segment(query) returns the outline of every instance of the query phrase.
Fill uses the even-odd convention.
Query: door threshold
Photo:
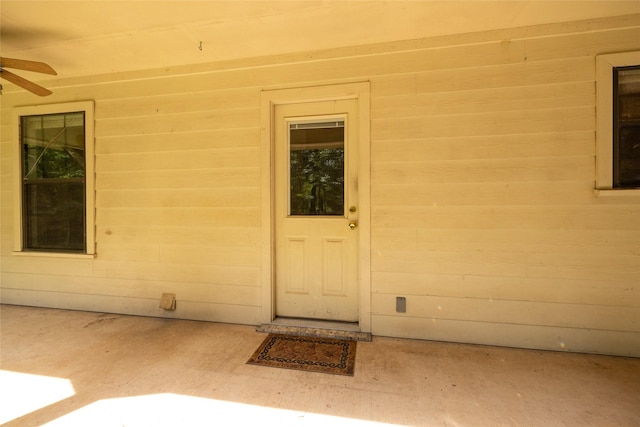
[[[370,333],[361,332],[358,323],[342,322],[311,319],[277,317],[273,322],[261,325],[257,328],[257,332],[274,333],[289,335],[311,336],[316,337],[331,338],[360,341],[371,341],[372,337]]]

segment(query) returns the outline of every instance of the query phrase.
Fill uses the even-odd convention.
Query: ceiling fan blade
[[[1,77],[39,96],[47,96],[53,93],[49,90],[19,76],[4,69],[0,69],[0,77]]]
[[[53,75],[57,75],[57,73],[52,67],[45,63],[41,62],[26,60],[19,59],[5,58],[0,57],[0,68],[13,68],[28,71]]]

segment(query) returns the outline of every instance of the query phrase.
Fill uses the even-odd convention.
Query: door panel
[[[308,282],[305,276],[305,256],[307,243],[307,239],[304,237],[286,236],[287,242],[287,253],[286,251],[287,261],[286,266],[287,270],[286,291],[290,293],[308,294]]]
[[[351,321],[358,321],[358,261],[357,198],[357,157],[358,141],[356,100],[342,100],[279,105],[275,109],[275,186],[276,282],[276,316]]]
[[[346,239],[342,238],[335,238],[325,237],[323,243],[323,295],[345,296],[348,292],[348,280],[345,269],[346,248]]]

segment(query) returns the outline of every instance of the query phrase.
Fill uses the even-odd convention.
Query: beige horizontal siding
[[[427,138],[517,134],[583,131],[592,129],[595,121],[595,107],[575,107],[556,109],[503,111],[499,113],[479,113],[455,115],[451,114],[439,116],[437,114],[393,119],[372,119],[372,132],[374,145],[378,140]]]
[[[191,112],[182,112],[178,113],[148,116],[138,116],[108,119],[96,119],[96,130],[100,135],[105,137],[126,135],[178,133],[216,129],[229,129],[253,127],[257,127],[256,119],[257,109],[232,109],[228,110],[218,110]]]
[[[579,279],[586,280],[612,280],[631,283],[637,279],[637,257],[633,255],[566,255],[561,253],[539,254],[499,251],[489,251],[483,252],[471,251],[467,252],[459,251],[452,252],[434,251],[426,253],[416,252],[381,252],[378,256],[373,256],[372,262],[374,271],[393,271],[398,269],[404,272],[414,273],[480,275],[508,277],[529,277]]]
[[[163,292],[173,292],[178,288],[177,297],[178,301],[182,302],[192,297],[194,302],[222,304],[236,304],[240,296],[245,306],[259,306],[259,288],[248,286],[239,286],[219,284],[206,284],[167,280],[151,282],[144,280],[118,278],[114,277],[104,278],[99,277],[92,280],[88,284],[86,278],[81,276],[68,277],[45,274],[20,274],[6,272],[6,279],[12,283],[7,289],[56,293],[98,294],[104,296],[121,296],[151,300],[157,299],[158,295]],[[83,293],[77,290],[83,288]]]
[[[483,160],[514,159],[512,158],[525,159],[539,157],[545,157],[551,159],[557,159],[561,157],[580,156],[593,157],[593,142],[595,138],[594,130],[579,131],[517,134],[455,137],[395,139],[376,141],[375,146],[374,160],[379,160],[375,163],[407,162],[414,161],[462,160],[471,159],[478,161]]]
[[[474,206],[412,207],[408,206],[396,207],[382,207],[373,209],[373,227],[402,229],[408,226],[420,229],[476,229],[499,230],[521,229],[530,230],[621,230],[640,231],[640,225],[637,221],[640,210],[637,206],[621,205],[606,206],[594,204],[590,206],[571,205],[563,206]]]
[[[260,95],[255,89],[246,89],[242,88],[234,90],[203,91],[172,93],[161,95],[151,95],[147,97],[139,98],[134,97],[105,99],[97,106],[96,113],[101,119],[118,119],[123,117],[156,116],[194,112],[240,109],[259,104]]]
[[[209,169],[239,167],[257,167],[256,163],[250,163],[249,158],[257,162],[259,158],[259,151],[253,148],[243,150],[229,150],[225,152],[217,152],[212,150],[186,151],[177,150],[173,151],[140,153],[126,153],[113,156],[109,155],[96,155],[96,169],[103,172],[124,171],[187,169]]]
[[[396,75],[382,76],[375,79],[372,83],[372,89],[382,97],[391,96],[395,97],[410,94],[435,93],[480,90],[489,90],[495,88],[515,88],[539,85],[572,84],[579,82],[586,82],[593,83],[594,59],[591,55],[581,57],[570,57],[552,60],[532,62],[523,62],[490,66],[452,69],[421,71]],[[372,107],[376,107],[376,100],[372,100]]]
[[[164,82],[168,91],[148,92],[147,82],[157,87],[157,82],[141,81],[120,99],[115,92],[96,106],[96,178],[97,238],[98,252],[92,274],[101,280],[116,280],[120,283],[134,283],[133,289],[147,289],[142,292],[132,292],[115,285],[117,295],[154,300],[163,292],[175,293],[178,301],[177,316],[255,324],[258,318],[261,292],[260,283],[259,231],[260,215],[257,203],[260,197],[259,164],[259,92],[254,89],[222,90],[184,87],[174,78]],[[247,316],[247,306],[257,307]],[[177,78],[188,82],[192,78]]]
[[[579,22],[484,32],[191,66],[56,80],[49,103],[94,98],[96,105],[96,259],[78,259],[12,256],[13,240],[11,107],[31,103],[30,95],[14,91],[3,95],[1,135],[2,219],[2,301],[7,302],[255,324],[261,320],[266,285],[261,277],[263,240],[261,199],[269,189],[262,186],[260,94],[265,89],[368,80],[371,85],[371,272],[371,322],[373,334],[640,356],[640,205],[637,199],[603,199],[595,197],[595,55],[640,49],[640,18],[636,15]],[[165,313],[156,307],[163,291],[177,294],[177,312]],[[407,313],[395,312],[395,297],[407,297]]]
[[[602,280],[566,279],[535,277],[522,277],[473,275],[457,273],[447,274],[435,273],[417,273],[375,272],[372,278],[372,293],[402,296],[410,299],[412,295],[425,296],[447,296],[451,298],[466,298],[483,299],[489,301],[499,300],[518,301],[535,301],[562,304],[592,304],[596,301],[603,306],[633,306],[637,292],[632,288],[621,288],[615,278],[607,278]],[[379,308],[387,310],[396,306],[392,305]],[[581,292],[575,292],[578,287]]]
[[[395,206],[402,203],[415,206],[472,206],[504,204],[509,205],[545,205],[590,203],[593,197],[593,190],[583,182],[575,181],[566,181],[556,184],[550,189],[541,190],[551,179],[534,181],[518,182],[506,185],[502,182],[456,182],[436,183],[420,185],[387,184],[381,185],[372,195],[380,200],[381,205],[390,206]]]
[[[246,208],[242,209],[225,207],[201,208],[183,207],[145,208],[109,208],[105,207],[97,210],[97,216],[96,223],[98,227],[108,227],[114,225],[147,227],[145,226],[168,227],[176,227],[181,228],[185,226],[206,228],[211,227],[227,227],[232,226],[252,228],[260,226],[260,212],[258,208]]]
[[[142,134],[123,136],[104,137],[99,135],[96,142],[96,155],[102,155],[147,152],[205,150],[257,147],[259,139],[259,128],[240,128],[238,129],[215,129],[199,131],[181,132],[178,137],[175,132],[166,133]]]
[[[208,245],[213,245],[226,248],[236,246],[243,246],[258,247],[260,243],[260,229],[244,225],[238,226],[224,226],[217,223],[207,227],[200,222],[191,223],[177,222],[172,226],[128,223],[123,225],[117,225],[115,221],[109,220],[105,226],[97,225],[97,234],[102,242],[108,240],[121,247],[134,240],[142,240],[146,243],[168,245],[166,244],[185,245],[191,244],[199,238]]]
[[[588,156],[573,157],[539,158],[513,159],[478,159],[474,161],[470,159],[441,161],[410,161],[387,163],[380,162],[372,169],[372,173],[378,177],[387,185],[405,185],[479,183],[477,184],[508,182],[513,184],[546,181],[561,184],[565,181],[577,181],[576,173],[586,175],[594,172],[593,158]]]
[[[206,168],[187,170],[146,170],[103,172],[97,173],[96,185],[97,189],[105,191],[127,189],[133,190],[154,189],[172,189],[185,188],[194,189],[211,188],[212,184],[224,188],[234,187],[239,188],[255,188],[259,186],[259,169],[255,167],[225,167],[213,169]]]
[[[606,201],[594,197],[595,55],[602,52],[640,49],[638,27],[585,34],[547,35],[496,43],[493,60],[477,61],[478,67],[466,67],[462,58],[447,48],[456,58],[419,71],[372,80],[372,325],[380,334],[463,341],[499,343],[505,339],[525,347],[554,348],[552,334],[599,341],[605,333],[615,337],[609,344],[625,354],[636,354],[640,344],[640,228],[640,206],[633,200]],[[407,297],[407,313],[395,312],[395,297]],[[529,336],[513,337],[516,330],[529,331]],[[582,331],[602,330],[588,338]]]
[[[108,261],[96,260],[93,264],[92,276],[103,277],[152,281],[164,281],[192,283],[215,284],[246,286],[258,286],[259,272],[257,267],[235,266],[203,265],[196,266],[189,264],[126,261]],[[188,295],[184,295],[185,299],[189,299]]]
[[[404,117],[421,117],[427,115],[437,116],[454,114],[458,115],[467,113],[511,111],[515,109],[522,110],[565,108],[580,106],[592,106],[595,98],[595,87],[593,82],[585,82],[514,87],[486,88],[474,90],[433,92],[423,93],[412,95],[375,98],[372,104],[372,116],[390,119]]]
[[[104,207],[116,208],[120,207],[135,208],[155,208],[179,206],[187,208],[192,207],[235,207],[239,208],[252,207],[256,198],[259,197],[259,189],[255,188],[207,188],[183,189],[178,192],[175,188],[165,189],[159,189],[111,190],[105,190],[101,192],[97,202],[97,208]]]
[[[640,230],[627,230],[597,229],[588,230],[526,229],[522,228],[506,229],[480,229],[458,228],[427,229],[407,228],[403,229],[393,228],[377,228],[374,234],[382,249],[405,250],[425,252],[432,251],[482,251],[493,250],[511,252],[546,253],[555,250],[563,254],[586,255],[597,255],[606,252],[630,256],[637,255],[640,250]]]
[[[575,351],[595,353],[618,354],[635,354],[634,349],[638,339],[638,332],[632,332],[586,329],[582,328],[565,328],[515,324],[511,323],[473,322],[461,320],[435,319],[422,317],[418,318],[372,315],[372,326],[382,335],[412,338],[422,338],[426,335],[435,340],[464,342],[469,343],[486,344],[486,337],[491,335],[493,345],[511,346],[561,351]]]
[[[131,243],[123,247],[121,242],[104,239],[100,241],[100,258],[117,261],[153,262],[182,264],[186,265],[231,266],[255,266],[259,259],[259,255],[256,249],[252,247],[238,247],[236,251],[231,251],[228,247],[221,245],[188,245],[145,243]]]
[[[586,304],[566,304],[509,300],[462,298],[453,298],[434,296],[413,296],[407,304],[406,317],[424,317],[432,319],[511,324],[566,328],[596,329],[629,332],[640,332],[640,322],[637,317],[638,311],[637,307],[609,306]],[[391,295],[373,295],[372,304],[372,312],[376,315],[398,315],[392,307],[395,307],[395,300]]]
[[[255,324],[259,322],[261,311],[260,307],[245,305],[214,303],[207,301],[180,300],[176,311],[166,311],[158,308],[158,299],[141,298],[136,296],[106,295],[101,294],[34,291],[26,289],[19,289],[5,288],[3,292],[2,299],[5,304],[23,305],[27,301],[37,303],[37,306],[67,309],[105,312],[171,318],[178,318],[209,321],[214,320],[221,320],[231,323]],[[109,283],[102,287],[112,287]]]

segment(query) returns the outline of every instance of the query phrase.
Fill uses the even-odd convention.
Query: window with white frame
[[[15,124],[18,130],[16,205],[16,251],[23,252],[94,254],[94,199],[93,102],[77,102],[73,103],[15,108]]]
[[[600,190],[640,190],[640,52],[628,52],[624,53],[597,56],[597,144],[596,163],[597,167],[596,188]]]

